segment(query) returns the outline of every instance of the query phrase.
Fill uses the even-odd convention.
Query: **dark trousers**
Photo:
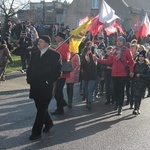
[[[116,105],[120,107],[121,108],[122,108],[124,100],[124,90],[127,78],[128,77],[113,77],[113,81],[114,93],[114,98],[116,101]]]
[[[52,120],[48,112],[48,108],[50,101],[50,99],[41,99],[39,100],[33,100],[35,101],[35,105],[37,109],[36,119],[35,120],[32,130],[32,134],[36,134],[37,135],[41,134],[41,133],[43,126],[43,125],[48,126],[50,126],[52,124]]]
[[[30,57],[29,53],[23,53],[21,56],[21,57],[22,70],[23,70],[27,68],[27,65],[29,65]]]
[[[55,98],[57,102],[57,110],[59,111],[63,111],[63,108],[65,104],[66,103],[64,99],[63,88],[65,84],[66,78],[61,78],[57,80],[55,87]]]
[[[114,103],[114,91],[112,78],[110,75],[109,77],[105,77],[105,84],[106,94],[106,98],[107,102],[111,102],[110,101],[112,98],[112,103]]]
[[[103,93],[104,88],[105,80],[100,80],[100,93]]]
[[[0,79],[5,79],[5,74],[6,64],[1,66],[0,67]]]
[[[147,85],[148,95],[146,96],[150,96],[150,79],[148,81],[147,79],[147,84],[146,87]]]
[[[130,81],[130,77],[127,77],[127,81],[125,87],[126,85],[126,90],[127,102],[130,102],[131,96],[131,90]]]
[[[66,84],[67,86],[67,91],[68,101],[68,105],[72,106],[70,105],[72,105],[73,95],[73,91],[74,83],[68,83]]]
[[[139,96],[135,96],[134,98],[135,104],[134,108],[135,110],[139,110],[140,109],[141,101],[142,98]]]

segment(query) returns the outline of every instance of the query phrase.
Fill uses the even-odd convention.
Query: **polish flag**
[[[118,19],[120,18],[116,15],[114,10],[103,0],[102,1],[102,2],[99,13],[99,21],[102,23],[109,23],[116,19]]]
[[[137,39],[139,39],[139,37],[146,37],[149,33],[150,35],[150,23],[147,13],[146,13],[142,21],[141,25],[138,30],[136,36]]]
[[[104,29],[106,32],[107,36],[111,35],[112,34],[117,32],[117,29],[112,25],[110,26],[109,26]]]
[[[93,38],[98,32],[102,30],[103,26],[103,22],[102,24],[99,20],[99,15],[98,15],[93,18],[92,19],[91,25],[89,26],[88,31],[89,29],[92,33]]]
[[[79,22],[79,26],[83,24],[89,20],[89,17],[87,15],[86,17],[80,20]]]
[[[125,33],[122,28],[119,24],[117,20],[115,20],[113,24],[114,27],[118,29],[120,30],[118,31],[122,34],[126,34]]]
[[[125,34],[122,28],[118,23],[116,20],[112,22],[114,23],[106,28],[105,29],[106,33],[108,36],[112,34],[117,32],[117,28],[121,34]]]
[[[99,14],[92,19],[92,22],[89,28],[89,30],[91,30],[93,36],[95,36],[98,32],[102,30],[103,28],[104,23],[109,23],[113,21],[114,20],[119,18],[115,13],[115,11],[103,0],[102,1],[100,9]]]

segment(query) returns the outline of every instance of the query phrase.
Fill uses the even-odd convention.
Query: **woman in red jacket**
[[[118,115],[121,115],[122,113],[122,109],[124,98],[124,88],[127,80],[127,76],[128,76],[127,72],[125,68],[125,66],[129,66],[130,72],[130,76],[133,76],[133,69],[134,63],[132,55],[129,49],[127,49],[125,45],[126,41],[124,37],[120,36],[117,38],[116,45],[116,46],[113,51],[112,55],[111,55],[105,60],[104,60],[97,58],[97,61],[100,63],[108,65],[112,63],[112,71],[111,76],[113,77],[114,93],[114,98],[116,101],[116,103],[114,109],[115,110],[119,109],[118,110]]]

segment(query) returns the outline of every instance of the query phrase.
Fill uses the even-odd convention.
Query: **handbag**
[[[61,70],[63,74],[67,74],[71,72],[72,70],[72,65],[70,60],[66,61],[64,61],[62,62],[62,66]]]
[[[70,60],[66,61],[62,61],[62,66],[61,70],[63,74],[67,74],[71,72],[73,69],[71,62],[71,59],[72,59],[75,54],[73,55],[72,56],[70,59]]]
[[[131,75],[130,74],[130,70],[129,66],[125,65],[123,61],[122,60],[121,58],[120,61],[123,65],[127,73],[127,76]]]

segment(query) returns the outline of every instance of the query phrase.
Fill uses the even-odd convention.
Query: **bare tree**
[[[7,30],[7,26],[9,19],[10,18],[15,15],[16,15],[19,10],[23,10],[24,9],[29,5],[30,1],[31,0],[0,0],[0,6],[1,14],[4,18],[4,22],[2,34],[3,36],[4,34]]]

